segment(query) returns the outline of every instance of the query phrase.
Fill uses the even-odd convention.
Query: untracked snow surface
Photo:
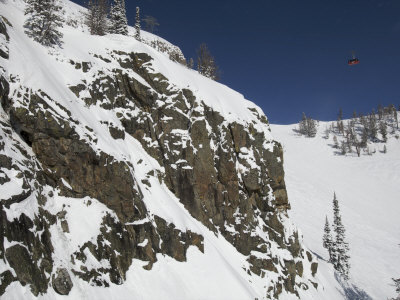
[[[362,153],[360,157],[353,153],[345,156],[338,154],[332,146],[333,142],[331,134],[328,140],[324,138],[324,130],[327,124],[320,122],[318,132],[315,138],[305,138],[294,131],[297,125],[271,125],[272,131],[275,138],[282,143],[284,150],[284,160],[285,176],[289,198],[291,202],[292,208],[290,215],[295,224],[300,228],[304,236],[305,245],[324,260],[328,260],[328,252],[321,246],[326,214],[332,225],[333,218],[332,205],[333,193],[336,192],[350,248],[351,281],[358,289],[358,297],[349,299],[384,299],[395,297],[395,290],[391,278],[398,278],[400,274],[400,160],[400,140],[391,135],[386,145],[387,153],[383,153],[384,143],[370,144],[371,151],[377,150],[372,156]]]

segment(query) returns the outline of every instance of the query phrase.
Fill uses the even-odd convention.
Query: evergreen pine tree
[[[310,118],[307,118],[307,135],[310,137],[315,137],[317,132],[317,128],[316,121]]]
[[[341,141],[341,154],[344,155],[346,154],[346,143],[343,141]]]
[[[343,119],[343,111],[341,107],[339,110],[338,117],[338,121],[344,120]]]
[[[344,136],[344,124],[342,120],[339,122],[338,123],[339,132],[343,134]]]
[[[107,0],[89,0],[88,5],[88,10],[85,16],[85,23],[89,28],[90,34],[95,35],[105,35],[107,31],[107,27],[108,19],[107,21],[108,8],[108,4]]]
[[[363,148],[367,147],[368,137],[368,129],[365,127],[363,127],[361,138],[360,146]]]
[[[219,71],[214,58],[211,54],[206,44],[202,43],[197,51],[197,69],[199,73],[209,78],[214,80],[218,80],[219,78]]]
[[[382,120],[384,114],[384,110],[382,105],[380,103],[378,106],[378,116],[379,120]]]
[[[350,134],[348,134],[346,135],[346,139],[345,143],[347,148],[348,153],[352,153],[353,148],[352,150],[353,141]]]
[[[349,122],[349,124],[352,130],[354,131],[355,129],[356,120],[358,120],[356,118],[352,118]]]
[[[333,225],[333,229],[335,233],[335,239],[333,243],[332,256],[332,262],[336,270],[342,275],[345,280],[349,280],[349,268],[350,270],[349,258],[350,258],[348,254],[349,248],[348,244],[345,240],[345,229],[342,223],[338,201],[334,192],[333,207],[334,218]]]
[[[306,116],[304,112],[303,112],[302,116],[302,120],[299,123],[299,133],[303,135],[305,135],[309,137],[315,137],[315,136],[317,132],[317,128],[316,121]]]
[[[307,118],[304,112],[302,114],[302,119],[299,123],[299,133],[303,135],[306,135],[307,131]]]
[[[386,143],[387,141],[387,127],[386,122],[382,121],[379,124],[379,129],[380,133],[382,136],[383,141]]]
[[[44,46],[52,46],[61,44],[62,33],[58,30],[63,25],[63,20],[61,16],[62,7],[57,0],[27,0],[26,2],[25,15],[27,15],[24,25],[26,34]]]
[[[370,114],[369,119],[368,126],[369,136],[370,136],[372,140],[376,140],[377,136],[378,130],[376,123],[376,119],[375,112],[374,112]]]
[[[125,4],[125,0],[114,0],[114,2],[111,7],[110,12],[110,22],[111,22],[109,30],[112,33],[126,35],[128,34],[128,24],[127,20]]]
[[[398,115],[396,110],[394,106],[393,107],[392,112],[393,110],[393,116],[397,126],[397,130],[399,128]]]
[[[140,30],[141,32],[140,17],[140,8],[138,7],[136,7],[136,10],[135,25],[136,34],[135,32],[135,37],[139,42],[141,39],[141,34]]]
[[[327,215],[324,229],[323,242],[323,247],[327,249],[328,250],[329,258],[329,262],[331,262],[332,258],[333,243],[330,226],[328,220]]]

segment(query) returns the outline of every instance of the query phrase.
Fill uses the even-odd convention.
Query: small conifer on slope
[[[60,45],[63,34],[59,30],[63,23],[61,15],[62,8],[59,4],[58,0],[27,0],[26,3],[25,14],[27,17],[24,24],[25,30],[28,36],[32,38],[36,41],[45,46],[49,46]]]
[[[111,34],[112,33],[126,35],[128,34],[128,24],[127,20],[125,4],[125,0],[114,0],[114,2],[111,7],[110,14],[110,26],[109,30]]]
[[[330,226],[327,217],[325,223],[323,239],[323,246],[328,250],[329,256],[329,260],[333,265],[335,269],[345,280],[349,280],[349,275],[350,265],[349,260],[350,258],[348,254],[349,250],[349,246],[345,239],[345,229],[341,219],[339,204],[334,192],[333,205],[333,211],[334,217],[333,226],[334,238],[332,238]]]
[[[305,135],[309,137],[315,137],[317,132],[317,128],[316,121],[306,116],[304,112],[303,112],[302,116],[302,120],[299,123],[299,133],[303,135]]]
[[[136,30],[135,34],[135,38],[139,41],[141,40],[141,33],[140,16],[140,8],[138,7],[136,7],[136,11],[135,24],[135,30]]]
[[[106,35],[108,28],[108,21],[107,16],[109,8],[107,0],[89,0],[87,4],[88,11],[85,15],[85,24],[89,27],[90,34],[95,35]]]
[[[324,229],[323,242],[323,247],[327,249],[329,254],[329,261],[331,262],[333,246],[333,242],[331,232],[330,226],[328,220],[327,216]]]
[[[215,62],[215,60],[208,49],[207,45],[205,43],[201,43],[197,52],[197,69],[199,73],[211,79],[216,81],[219,80],[219,69]]]
[[[345,280],[349,280],[349,273],[350,265],[349,260],[350,258],[348,254],[349,250],[349,246],[345,239],[345,228],[342,222],[341,217],[338,201],[334,192],[333,207],[334,218],[333,225],[333,229],[335,234],[335,238],[333,244],[333,257],[332,262],[336,270],[342,275]]]

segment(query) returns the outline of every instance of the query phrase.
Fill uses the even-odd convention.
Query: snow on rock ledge
[[[8,185],[1,185],[2,193],[0,212],[3,217],[0,244],[0,277],[5,278],[0,285],[0,294],[6,297],[45,295],[50,298],[59,293],[81,298],[89,290],[98,298],[107,299],[110,293],[124,297],[133,290],[139,298],[184,298],[194,294],[201,298],[275,298],[280,295],[290,299],[315,290],[319,284],[314,276],[317,270],[316,259],[303,247],[296,228],[291,225],[286,212],[290,208],[284,181],[282,148],[271,136],[268,122],[261,109],[236,92],[172,61],[164,54],[132,38],[113,35],[101,37],[89,35],[73,27],[65,26],[63,48],[49,50],[29,39],[23,32],[22,1],[0,3],[0,8],[12,25],[7,27],[10,58],[1,60],[2,73],[0,93],[2,101],[0,152],[4,160],[0,166]],[[165,289],[185,281],[185,287],[179,293],[161,294]],[[77,6],[65,1],[66,13],[77,10]],[[152,292],[137,289],[152,281]],[[64,288],[58,284],[62,277],[69,284]],[[216,282],[204,281],[204,278],[215,278]],[[25,267],[16,266],[21,259]],[[170,274],[170,278],[163,278],[161,274]],[[106,292],[94,286],[108,288]]]

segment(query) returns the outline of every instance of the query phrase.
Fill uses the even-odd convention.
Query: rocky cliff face
[[[0,127],[0,182],[3,193],[0,197],[0,257],[3,262],[0,269],[0,295],[7,295],[7,288],[16,284],[27,286],[33,295],[48,294],[52,290],[61,295],[69,295],[78,279],[97,286],[125,285],[126,275],[134,260],[145,261],[143,268],[151,272],[160,254],[188,263],[187,251],[191,246],[204,253],[205,240],[202,231],[179,225],[159,205],[163,202],[168,211],[169,199],[177,199],[191,216],[216,236],[229,242],[243,257],[243,273],[263,281],[263,298],[276,298],[283,293],[297,295],[303,290],[317,287],[314,275],[318,267],[311,254],[304,249],[297,233],[288,220],[287,212],[290,208],[284,182],[282,146],[270,138],[268,120],[255,105],[242,107],[253,119],[245,120],[229,117],[206,102],[193,86],[181,87],[159,70],[159,61],[146,52],[109,49],[87,54],[90,60],[85,61],[54,53],[47,54],[80,77],[67,86],[56,77],[57,86],[63,86],[66,99],[57,98],[57,93],[29,85],[22,74],[14,74],[8,62],[13,35],[7,32],[17,30],[3,17],[0,23],[1,45],[0,93],[2,108]],[[94,221],[80,230],[90,232],[77,237],[76,219],[80,213]],[[87,121],[91,113],[95,114],[97,123]]]

